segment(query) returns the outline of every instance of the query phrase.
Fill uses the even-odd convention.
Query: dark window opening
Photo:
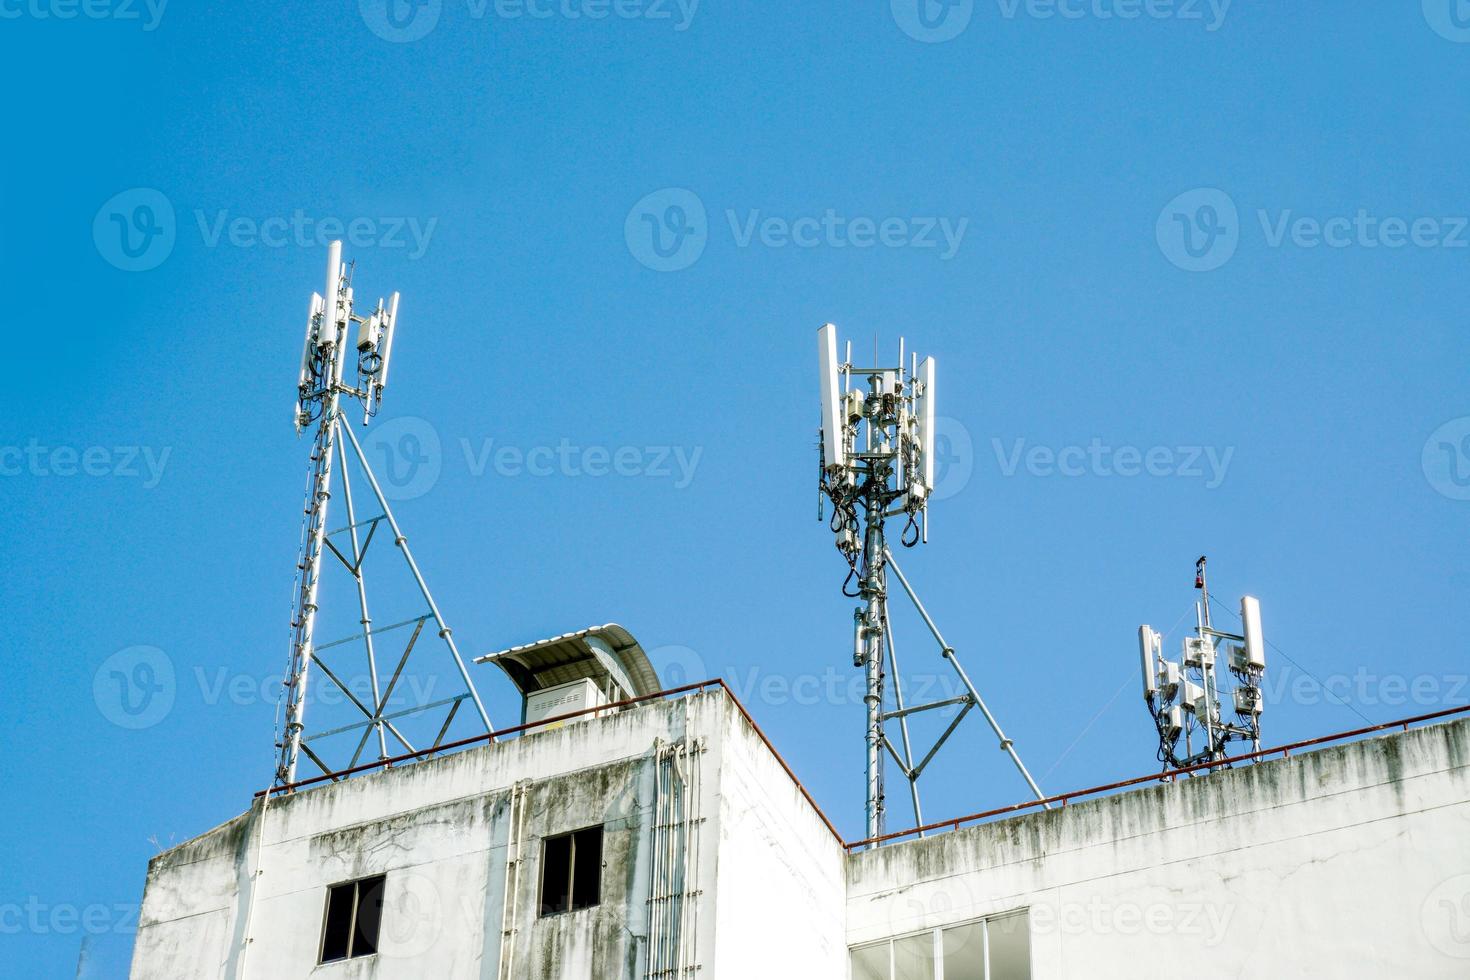
[[[601,903],[600,893],[602,862],[603,828],[599,826],[545,839],[543,846],[540,915],[546,916],[593,907]]]
[[[328,888],[320,961],[326,963],[376,953],[381,923],[385,875],[332,886]]]

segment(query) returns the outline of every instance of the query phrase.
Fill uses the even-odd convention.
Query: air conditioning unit
[[[548,688],[529,695],[525,701],[525,723],[530,724],[551,718],[601,706],[609,703],[606,697],[591,680],[582,679],[573,682]]]

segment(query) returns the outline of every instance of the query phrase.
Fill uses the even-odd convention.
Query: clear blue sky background
[[[1466,702],[1464,644],[1454,627],[1466,588],[1466,303],[1470,46],[1445,5],[1240,3],[1202,17],[1063,17],[981,0],[928,31],[899,6],[702,2],[690,17],[514,18],[444,0],[432,31],[402,43],[372,4],[169,4],[159,21],[55,17],[51,0],[3,0],[0,42],[9,142],[0,159],[0,279],[6,296],[0,413],[6,782],[0,886],[0,961],[9,976],[72,976],[85,940],[88,976],[124,976],[148,857],[239,813],[271,773],[275,686],[282,664],[306,450],[288,421],[306,299],[323,277],[316,221],[366,219],[373,243],[350,248],[365,292],[404,290],[402,330],[383,421],[405,417],[436,468],[396,509],[464,650],[473,655],[609,619],[625,623],[670,671],[727,676],[845,834],[862,831],[862,704],[850,696],[784,694],[800,678],[850,678],[850,603],[837,593],[844,569],[815,513],[816,326],[831,319],[864,351],[899,338],[938,358],[952,454],[929,545],[902,560],[1043,787],[1057,792],[1149,771],[1153,733],[1136,687],[1136,625],[1168,629],[1190,610],[1193,558],[1207,552],[1221,601],[1259,595],[1276,655],[1267,717],[1267,742],[1282,742]],[[536,475],[473,462],[490,439],[495,447],[675,447],[701,456],[687,485],[643,462],[640,476]],[[967,723],[928,787],[929,815],[967,813],[1026,796],[989,734]],[[176,675],[170,708],[145,729],[121,727],[103,665],[137,645],[159,649]],[[693,264],[665,272],[640,234],[642,198],[670,187],[697,198]],[[1107,461],[1060,473],[1037,458],[1009,467],[1013,449],[1084,447],[1167,448],[1166,475],[1119,475]],[[111,213],[132,216],[138,187],[158,191],[175,212],[140,271],[128,271]],[[852,219],[967,222],[958,247],[862,246]],[[741,236],[750,219],[822,217],[830,208],[846,230],[809,247]],[[211,236],[221,218],[257,225],[301,210],[311,223],[301,244]],[[1331,247],[1280,220],[1351,218],[1368,217]],[[509,725],[519,709],[507,683],[478,669],[494,719]],[[899,622],[908,667],[918,676],[935,665],[912,618]],[[433,227],[426,248],[393,247],[393,217]],[[1392,248],[1384,218],[1422,219],[1418,241]],[[1180,448],[1232,453],[1219,482]],[[168,456],[156,480],[120,446]],[[93,475],[69,471],[66,452],[93,449]],[[1315,689],[1304,670],[1335,685],[1350,707]],[[257,692],[218,695],[222,678]]]

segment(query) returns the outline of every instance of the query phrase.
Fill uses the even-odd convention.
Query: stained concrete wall
[[[847,863],[847,938],[852,945],[1029,907],[1034,976],[1426,978],[1470,976],[1470,755],[1469,721],[1429,727],[979,826],[857,855]]]
[[[634,709],[294,794],[260,808],[158,856],[150,864],[131,976],[136,980],[192,978],[496,978],[506,956],[505,976],[565,980],[643,978],[647,958],[656,747],[688,737],[704,746],[696,832],[698,856],[694,963],[700,976],[785,976],[788,962],[843,963],[841,851],[776,766],[765,746],[722,692],[635,707]],[[538,915],[541,843],[544,837],[599,824],[605,826],[602,902],[594,908],[543,918]],[[378,955],[318,966],[317,961],[328,885],[386,872],[385,910]],[[807,918],[757,953],[747,950],[752,935],[721,915],[722,905],[742,906],[759,890],[813,898]],[[522,864],[507,889],[514,789],[522,785]],[[757,826],[773,838],[771,853],[737,858],[725,850],[726,840],[744,844]],[[716,957],[722,949],[730,962],[755,972],[718,972]],[[746,815],[765,806],[772,811],[748,822]],[[748,858],[753,875],[734,866]],[[821,828],[816,843],[801,838]],[[806,952],[815,939],[820,955]]]

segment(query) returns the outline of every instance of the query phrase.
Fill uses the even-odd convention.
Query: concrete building
[[[1069,977],[1465,977],[1470,966],[1470,719],[1346,742],[1283,758],[850,852],[731,694],[717,687],[591,713],[454,753],[281,795],[151,861],[131,974],[134,980],[285,978],[730,978],[734,980],[964,980]]]

